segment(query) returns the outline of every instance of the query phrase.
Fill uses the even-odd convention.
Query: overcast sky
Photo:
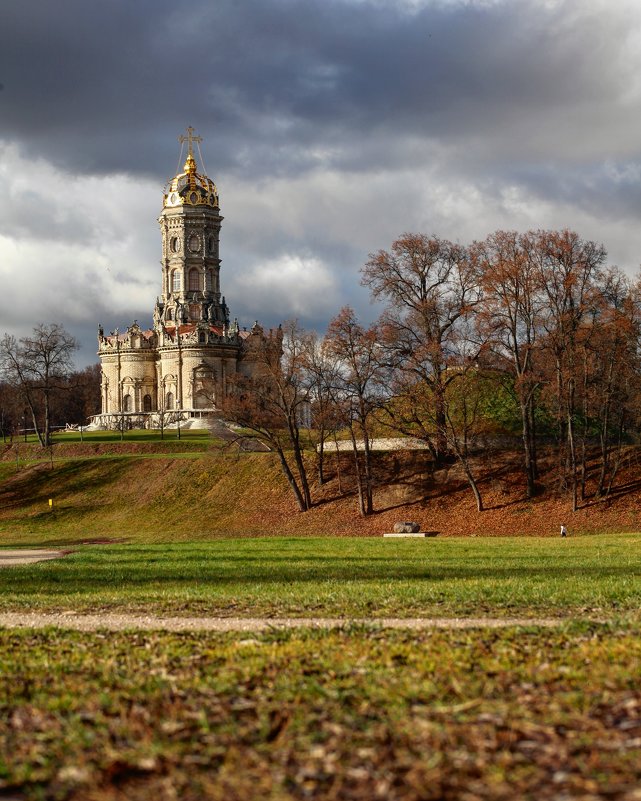
[[[135,318],[147,327],[160,289],[160,236],[157,222],[164,185],[178,170],[179,135],[191,124],[201,136],[206,171],[219,187],[223,215],[221,284],[232,314],[248,327],[256,319],[269,326],[292,316],[321,331],[342,305],[350,302],[366,321],[376,314],[358,277],[366,257],[407,230],[438,235],[466,244],[499,229],[570,228],[605,245],[611,262],[635,274],[641,260],[641,3],[634,0],[207,0],[1,0],[0,9],[0,331],[24,335],[38,322],[61,322],[81,340],[78,366],[95,361],[97,324],[121,329]]]

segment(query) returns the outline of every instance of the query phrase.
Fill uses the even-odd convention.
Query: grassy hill
[[[375,469],[378,486],[375,494],[376,514],[366,520],[357,516],[350,454],[330,455],[327,462],[328,483],[312,487],[317,506],[305,515],[298,512],[274,454],[238,452],[200,434],[158,441],[145,432],[129,434],[124,442],[104,436],[77,441],[63,440],[47,452],[30,442],[4,446],[0,463],[0,542],[7,544],[67,543],[94,540],[154,542],[203,540],[221,536],[379,536],[398,520],[418,520],[425,530],[436,530],[442,535],[557,535],[561,521],[569,527],[571,533],[638,529],[641,524],[633,465],[620,477],[624,488],[612,501],[588,504],[572,516],[567,498],[554,493],[551,473],[547,491],[533,501],[525,501],[517,457],[507,452],[479,458],[477,466],[488,511],[478,514],[468,488],[456,465],[432,472],[424,454],[417,452],[376,454]]]

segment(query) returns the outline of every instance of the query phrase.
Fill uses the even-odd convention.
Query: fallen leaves
[[[523,797],[546,799],[603,798],[632,801],[641,777],[641,694],[637,689],[641,643],[636,630],[548,631],[544,630],[384,632],[364,627],[358,630],[323,632],[299,631],[262,635],[241,646],[235,635],[139,633],[115,633],[109,637],[67,632],[0,632],[0,790],[0,794],[50,801],[211,801],[252,798],[416,801],[428,799],[499,801]]]

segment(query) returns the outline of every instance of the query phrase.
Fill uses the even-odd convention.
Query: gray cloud
[[[60,316],[46,314],[53,306],[85,336],[97,321],[111,328],[132,318],[148,319],[159,287],[159,236],[155,225],[162,187],[178,164],[177,135],[190,123],[202,136],[206,169],[219,185],[225,219],[222,237],[223,287],[233,312],[250,324],[256,316],[269,325],[298,313],[307,324],[322,327],[337,306],[350,301],[365,317],[374,313],[358,281],[358,269],[370,252],[387,245],[404,230],[424,230],[465,242],[498,228],[575,227],[584,236],[604,242],[613,260],[632,271],[641,251],[641,8],[632,0],[421,0],[414,2],[366,0],[205,0],[147,0],[88,3],[83,0],[4,0],[0,30],[0,175],[0,274],[11,283],[0,302],[4,327],[19,328]]]
[[[161,165],[172,163],[176,151],[165,133],[170,122],[188,120],[214,135],[217,166],[255,174],[290,173],[317,166],[319,150],[327,152],[323,166],[386,165],[386,153],[398,160],[398,148],[389,144],[413,136],[471,144],[476,156],[495,157],[497,141],[517,154],[527,149],[550,156],[602,149],[605,127],[610,148],[623,149],[637,141],[640,123],[633,107],[627,120],[635,129],[614,137],[602,118],[617,107],[623,113],[626,93],[637,79],[638,58],[624,56],[634,30],[623,2],[618,13],[602,2],[529,2],[426,4],[411,14],[392,4],[286,0],[178,4],[164,0],[88,4],[80,0],[44,5],[36,0],[5,0],[3,128],[8,136],[18,138],[68,168],[91,172],[125,169],[162,176]],[[369,143],[370,160],[363,162],[360,138]]]

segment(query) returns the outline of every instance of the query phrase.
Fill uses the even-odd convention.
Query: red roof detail
[[[180,335],[189,334],[198,328],[197,324],[193,323],[186,324],[181,324],[178,329]],[[222,335],[223,329],[219,326],[208,324],[208,329],[218,335]],[[165,325],[165,329],[170,335],[174,334],[176,329],[175,326]]]

